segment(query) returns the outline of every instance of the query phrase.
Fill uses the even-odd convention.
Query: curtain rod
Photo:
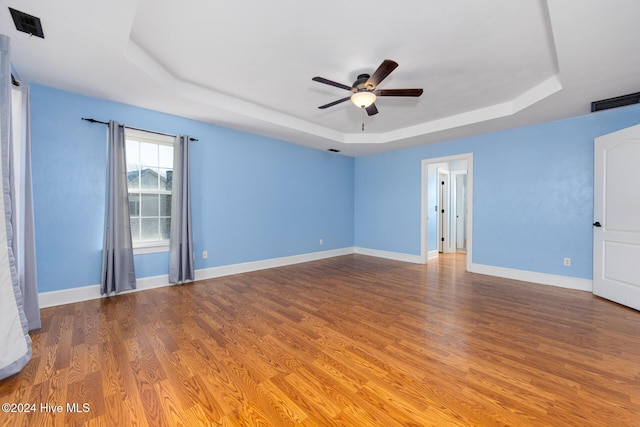
[[[135,130],[163,135],[167,136],[176,137],[176,135],[161,132],[144,129],[134,127],[130,126],[122,125],[122,126],[130,129]],[[87,121],[91,123],[98,123],[108,125],[108,122],[106,122],[98,120],[91,118],[84,118],[84,117],[80,119]],[[190,137],[189,140],[192,141],[198,141],[198,139]]]

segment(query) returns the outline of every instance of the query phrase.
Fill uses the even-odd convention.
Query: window
[[[125,129],[129,203],[129,211],[131,222],[132,239],[134,248],[147,247],[168,246],[170,233],[173,162],[173,148],[174,138],[149,132]]]

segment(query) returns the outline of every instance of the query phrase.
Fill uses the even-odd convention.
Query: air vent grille
[[[594,112],[614,108],[635,104],[640,103],[640,92],[612,98],[596,101],[591,103],[591,112]]]
[[[11,14],[17,30],[23,32],[27,33],[31,35],[39,37],[44,39],[44,35],[42,27],[40,18],[39,18],[11,8],[9,8]]]

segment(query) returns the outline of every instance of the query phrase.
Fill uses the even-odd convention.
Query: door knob
[[[593,223],[593,226],[596,227],[601,227],[601,226],[600,222],[596,221],[597,222]]]

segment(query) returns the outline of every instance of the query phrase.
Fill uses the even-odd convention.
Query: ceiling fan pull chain
[[[363,133],[365,129],[364,122],[365,117],[364,114],[365,108],[363,107],[361,108],[362,112],[362,129]]]

